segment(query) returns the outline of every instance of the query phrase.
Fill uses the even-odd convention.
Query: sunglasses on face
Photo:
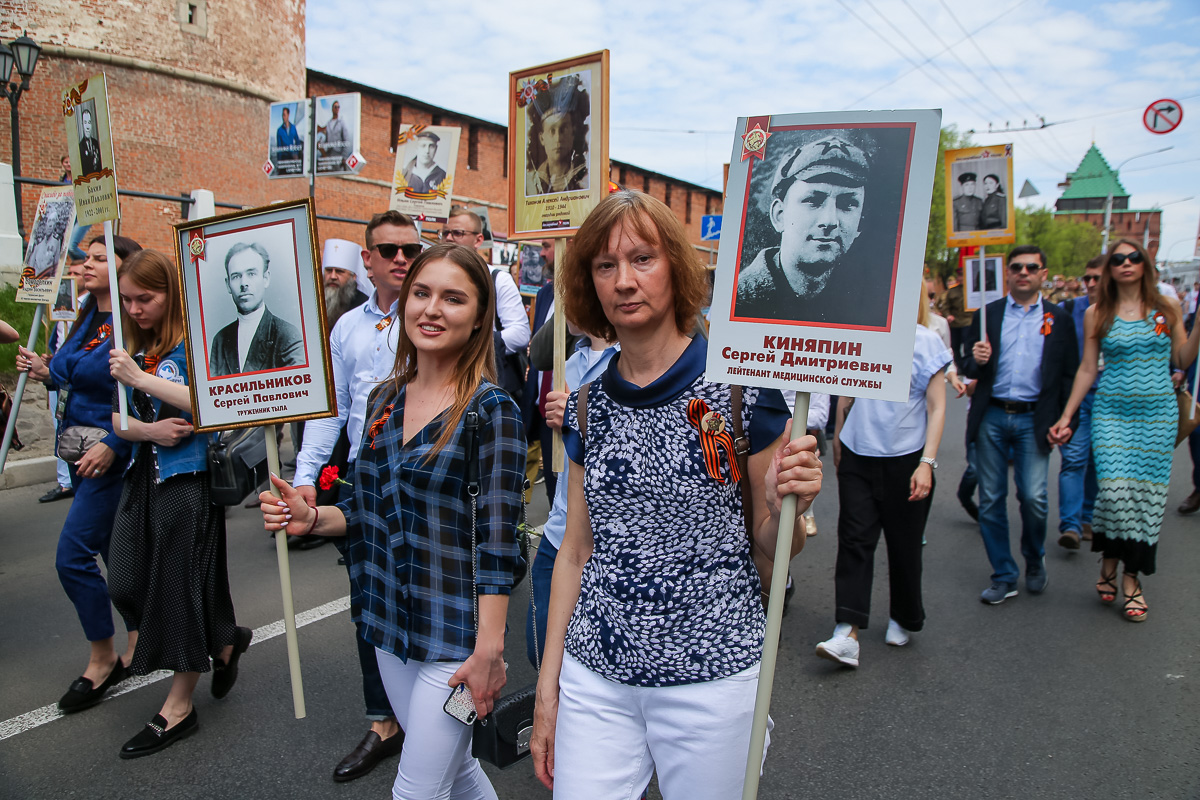
[[[1009,264],[1008,265],[1008,270],[1014,274],[1018,274],[1022,272],[1026,272],[1030,274],[1035,274],[1042,269],[1041,265],[1036,263],[1026,263],[1014,262]]]
[[[414,260],[422,251],[422,246],[418,243],[405,244],[385,243],[380,243],[373,246],[372,249],[377,251],[383,259],[391,260],[395,258],[397,252],[402,252],[406,260]]]
[[[1132,264],[1139,264],[1143,263],[1144,259],[1143,255],[1137,251],[1125,253],[1115,253],[1110,256],[1109,263],[1110,267],[1116,267],[1121,265],[1127,260]]]
[[[459,229],[448,230],[444,229],[439,234],[439,238],[443,241],[454,239],[453,240],[462,239],[475,236],[478,232]]]
[[[1085,275],[1080,278],[1080,280],[1085,283],[1091,283],[1100,281],[1100,276],[1096,275]]]

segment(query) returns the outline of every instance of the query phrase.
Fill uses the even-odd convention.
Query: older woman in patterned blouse
[[[821,473],[813,436],[787,441],[788,412],[779,391],[745,388],[740,397],[741,425],[734,425],[734,389],[704,380],[705,341],[688,337],[706,290],[706,277],[680,223],[664,204],[642,193],[623,191],[609,195],[584,222],[562,268],[567,316],[581,328],[622,345],[602,377],[572,395],[565,415],[565,441],[571,461],[567,528],[553,576],[545,656],[539,682],[532,749],[538,777],[561,798],[638,798],[656,769],[664,798],[730,798],[741,792],[764,634],[764,619],[754,553],[773,554],[782,495],[796,494],[800,514],[820,491]],[[749,438],[750,536],[742,511],[739,470],[731,446],[739,428]]]

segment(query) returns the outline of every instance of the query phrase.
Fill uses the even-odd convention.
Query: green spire
[[[1106,199],[1110,191],[1114,198],[1130,196],[1121,184],[1117,175],[1093,143],[1083,158],[1076,171],[1067,175],[1071,185],[1061,194],[1061,199]]]

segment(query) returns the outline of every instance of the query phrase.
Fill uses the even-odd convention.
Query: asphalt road
[[[1181,518],[1173,510],[1191,488],[1186,447],[1177,452],[1157,574],[1145,580],[1150,619],[1134,626],[1095,599],[1096,556],[1048,547],[1049,589],[1040,597],[1025,593],[995,608],[977,601],[990,573],[976,527],[959,507],[953,491],[963,467],[964,404],[952,402],[925,554],[926,627],[906,649],[885,647],[887,588],[884,550],[877,554],[873,625],[863,633],[861,667],[853,672],[814,657],[812,648],[832,631],[837,502],[831,458],[816,511],[820,530],[791,567],[799,588],[784,624],[772,711],[775,727],[760,798],[1200,798],[1200,597],[1200,518]],[[133,761],[118,760],[118,748],[158,711],[168,684],[143,685],[71,718],[28,714],[53,704],[86,663],[87,645],[54,571],[54,550],[68,503],[39,505],[42,486],[0,492],[0,738],[0,798],[385,798],[394,775],[394,760],[349,785],[332,783],[331,768],[365,733],[351,622],[338,612],[299,629],[308,718],[294,720],[283,636],[256,643],[243,659],[238,685],[225,701],[213,700],[203,677],[196,695],[201,732],[158,755]],[[240,624],[259,628],[282,618],[274,549],[253,510],[231,509],[228,520],[231,583]],[[346,576],[331,546],[291,555],[296,610],[307,611],[347,596]],[[524,656],[525,594],[516,593],[512,607],[508,648],[511,688],[526,685],[535,677]],[[501,799],[549,797],[525,762],[506,772],[487,769]],[[547,505],[539,485],[530,521],[541,523]],[[1051,520],[1057,521],[1056,489],[1051,487]]]

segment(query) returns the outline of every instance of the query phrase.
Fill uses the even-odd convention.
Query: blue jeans
[[[992,580],[1016,585],[1020,572],[1010,550],[1007,511],[1007,466],[1011,452],[1022,523],[1021,550],[1026,562],[1026,570],[1042,568],[1048,509],[1047,487],[1049,454],[1041,451],[1036,440],[1033,413],[1010,414],[997,407],[988,407],[976,437],[980,501],[980,530],[993,569]]]
[[[558,549],[543,535],[531,568],[531,577],[536,611],[537,637],[533,635],[534,609],[532,605],[527,615],[526,628],[527,654],[530,663],[536,667],[539,660],[544,651],[548,618],[548,606],[551,590],[552,576]],[[535,639],[537,650],[535,655],[534,645]]]
[[[123,488],[122,466],[115,462],[103,476],[85,479],[78,476],[73,463],[69,467],[71,483],[75,488],[75,496],[61,532],[56,551],[56,569],[62,586],[75,608],[87,638],[91,642],[106,640],[114,635],[112,609],[107,585],[97,562],[97,555],[106,561],[115,517]]]
[[[1081,532],[1083,524],[1090,524],[1098,489],[1094,461],[1091,450],[1091,413],[1095,395],[1095,390],[1089,392],[1081,404],[1079,412],[1079,425],[1068,444],[1061,447],[1061,466],[1058,482],[1059,490],[1060,532],[1072,531]]]

